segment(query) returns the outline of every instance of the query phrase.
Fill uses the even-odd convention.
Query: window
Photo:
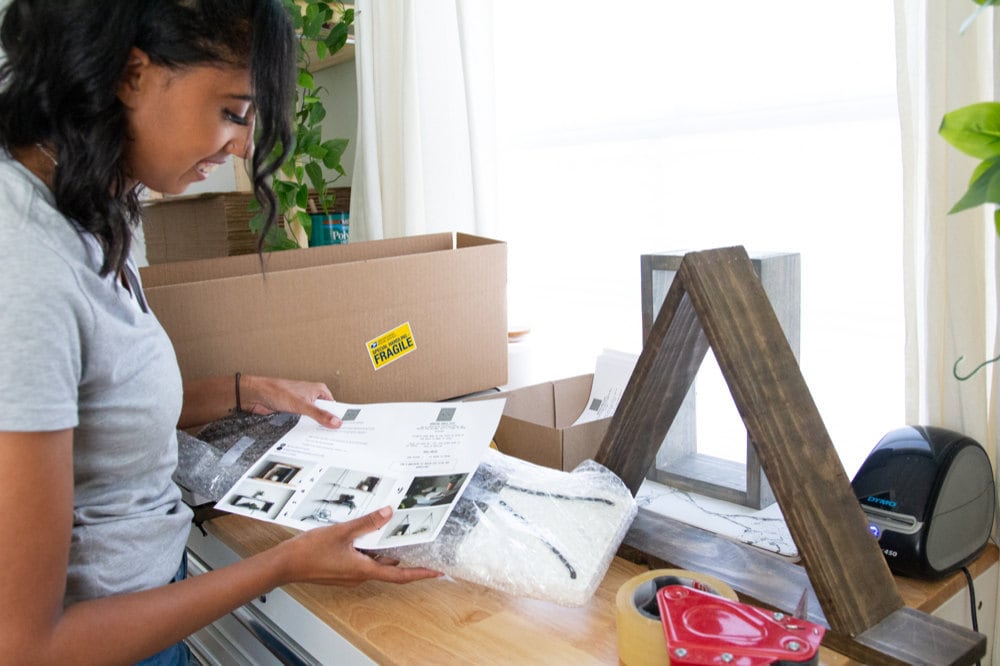
[[[750,252],[797,252],[802,256],[801,363],[804,376],[850,476],[882,435],[903,423],[902,196],[892,5],[853,0],[836,4],[784,0],[766,3],[718,2],[551,0],[517,12],[495,7],[495,27],[500,220],[509,248],[510,323],[530,326],[531,382],[590,372],[603,347],[638,353],[641,348],[640,255],[743,244]],[[734,433],[743,429],[723,385],[703,387],[698,377],[698,416],[725,417]],[[729,455],[742,455],[745,437],[710,434]]]

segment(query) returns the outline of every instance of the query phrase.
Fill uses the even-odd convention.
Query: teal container
[[[326,213],[310,214],[312,227],[309,243],[311,247],[316,246],[335,244],[344,244],[348,243],[349,227],[349,213]]]

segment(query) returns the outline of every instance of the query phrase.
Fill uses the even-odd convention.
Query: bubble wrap
[[[567,607],[586,604],[599,585],[638,510],[634,499],[624,483],[608,469],[593,461],[586,461],[569,473],[535,465],[490,449],[435,541],[382,551],[408,565],[429,567],[452,576],[518,596],[550,601]]]
[[[299,416],[281,413],[262,416],[248,413],[238,413],[214,422],[204,427],[195,437],[181,430],[177,431],[179,451],[178,466],[173,478],[179,485],[209,501],[217,502],[234,483],[286,433],[297,423]]]

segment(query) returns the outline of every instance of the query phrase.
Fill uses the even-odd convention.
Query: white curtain
[[[984,206],[952,216],[946,213],[965,191],[977,161],[952,148],[937,133],[944,113],[973,103],[1000,99],[994,64],[994,41],[1000,33],[997,14],[989,9],[976,18],[962,34],[961,27],[976,9],[975,3],[932,0],[896,0],[898,83],[904,166],[904,256],[906,328],[907,422],[943,426],[962,432],[983,444],[997,468],[997,365],[989,365],[965,381],[955,379],[954,371],[965,377],[984,361],[997,355],[996,320],[996,237],[992,222],[993,206]],[[995,647],[1000,633],[1000,623],[995,627],[980,627],[981,631],[994,633],[990,644]],[[998,590],[977,590],[981,595],[996,595]]]
[[[351,208],[351,241],[370,240],[443,231],[459,231],[495,236],[495,143],[493,113],[492,3],[487,0],[421,0],[395,0],[388,2],[357,0],[355,25],[359,115]]]

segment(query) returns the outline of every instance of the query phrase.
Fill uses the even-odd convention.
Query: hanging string
[[[964,376],[960,376],[958,372],[958,366],[964,358],[964,356],[960,356],[956,361],[953,367],[953,376],[960,381],[964,381],[972,377],[980,370],[986,366],[995,362],[1000,361],[1000,356],[985,361],[976,366],[970,373]]]

